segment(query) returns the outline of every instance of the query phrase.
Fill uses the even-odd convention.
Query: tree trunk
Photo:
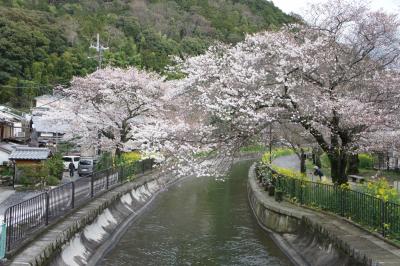
[[[347,164],[347,154],[343,151],[336,151],[329,152],[328,156],[331,164],[331,175],[333,183],[341,185],[341,184],[346,183],[347,183],[346,168]]]
[[[359,161],[358,154],[350,154],[348,157],[348,164],[347,171],[347,175],[354,175],[359,173]]]
[[[301,149],[300,160],[300,171],[302,174],[306,174],[306,156],[303,149]]]

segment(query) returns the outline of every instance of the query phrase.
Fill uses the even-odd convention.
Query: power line
[[[43,107],[50,104],[61,100],[67,97],[65,96],[62,97],[55,100],[44,104],[39,106],[34,107],[37,108]]]
[[[23,89],[28,88],[26,89],[33,88],[46,88],[58,86],[63,86],[68,84],[64,84],[48,85],[41,85],[35,84],[37,85],[21,86],[5,85],[0,85],[0,87],[7,88],[17,88],[15,89],[21,88]]]

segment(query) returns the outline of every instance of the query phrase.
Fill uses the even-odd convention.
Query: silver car
[[[95,170],[96,164],[96,160],[95,160],[92,158],[81,158],[78,165],[78,174],[79,176],[83,176],[92,175]]]

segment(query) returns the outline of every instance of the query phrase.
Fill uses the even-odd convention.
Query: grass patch
[[[243,153],[248,153],[265,152],[267,149],[267,147],[261,144],[251,144],[253,145],[249,145],[242,147],[241,147],[239,151]]]

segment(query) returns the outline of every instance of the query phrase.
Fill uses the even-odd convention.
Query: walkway
[[[249,185],[258,201],[268,209],[278,213],[299,219],[305,219],[318,226],[321,232],[327,232],[332,239],[343,248],[347,249],[352,254],[359,257],[365,257],[373,261],[371,265],[399,266],[400,262],[400,249],[385,240],[381,237],[364,230],[341,217],[308,209],[286,202],[276,202],[273,197],[269,197],[262,187],[256,181],[254,174],[254,168],[252,167],[249,173]],[[309,243],[297,243],[293,242],[294,235],[290,234],[282,234],[283,238],[297,251],[306,249]]]
[[[285,168],[297,171],[300,171],[300,161],[297,155],[293,154],[291,155],[290,155],[279,157],[273,160],[272,163],[272,164],[282,168]],[[313,175],[313,170],[309,169],[307,169],[307,174],[310,178],[310,180],[315,182],[318,181],[318,177]]]
[[[31,198],[41,193],[43,191],[16,191],[11,187],[13,186],[8,186],[6,187],[0,187],[0,223],[3,221],[4,213],[7,208],[14,205]],[[67,183],[72,181],[76,181],[79,177],[77,173],[77,171],[75,171],[74,177],[70,178],[69,174],[66,170],[63,174],[63,177],[61,181],[61,184]]]

